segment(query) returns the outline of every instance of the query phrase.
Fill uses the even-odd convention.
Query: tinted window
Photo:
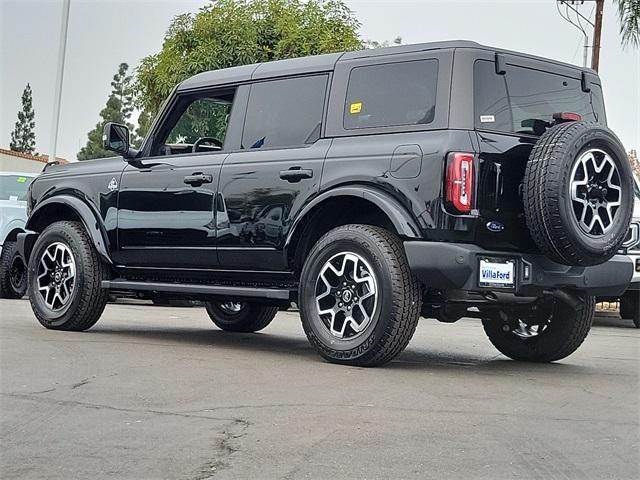
[[[209,97],[195,99],[187,108],[171,131],[167,139],[167,144],[181,144],[185,143],[192,144],[199,139],[206,137],[217,139],[222,143],[224,140],[227,127],[228,119],[231,109],[231,98],[225,97],[221,98]]]
[[[13,199],[22,201],[26,200],[28,187],[33,180],[33,177],[26,176],[0,175],[0,200],[9,200]]]
[[[591,92],[583,92],[580,79],[573,78],[511,65],[507,66],[505,75],[496,75],[494,63],[489,61],[477,61],[474,66],[474,94],[475,124],[477,128],[532,134],[540,134],[539,125],[543,122],[552,122],[554,113],[567,112],[580,114],[583,120],[604,123],[605,121],[601,90],[598,85],[591,84]]]
[[[357,67],[351,71],[348,87],[344,118],[344,128],[351,129],[406,125],[428,124],[434,119],[438,66],[438,60],[422,60],[416,61]]]
[[[158,135],[158,141],[154,148],[154,155],[167,155],[182,154],[194,152],[216,152],[222,149],[226,135],[235,92],[227,90],[223,92],[200,92],[196,94],[180,96],[172,110],[167,121]]]
[[[251,88],[242,140],[242,149],[296,146],[314,142],[319,138],[327,81],[327,77],[323,75],[269,81],[253,84]]]

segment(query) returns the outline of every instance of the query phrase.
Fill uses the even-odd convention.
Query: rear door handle
[[[303,179],[308,179],[313,177],[313,170],[309,169],[302,169],[299,167],[293,167],[287,170],[280,171],[280,178],[289,182],[294,183],[298,182]]]
[[[184,177],[184,183],[194,186],[199,186],[205,183],[213,183],[213,176],[210,174],[206,174],[199,172]]]

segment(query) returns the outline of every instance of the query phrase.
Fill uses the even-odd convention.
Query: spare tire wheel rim
[[[316,282],[315,291],[317,312],[322,322],[333,337],[342,340],[351,340],[362,334],[373,321],[378,301],[379,292],[377,279],[371,266],[361,255],[351,252],[342,252],[333,256],[322,266]]]
[[[620,174],[614,160],[609,153],[597,148],[593,148],[581,153],[574,165],[571,173],[570,188],[570,195],[574,217],[582,231],[588,235],[598,237],[607,234],[613,226],[616,215],[621,205],[622,191]]]
[[[46,306],[53,311],[58,311],[63,309],[69,302],[72,296],[76,281],[76,267],[75,260],[70,248],[65,244],[61,242],[56,242],[49,245],[42,254],[38,267],[38,272],[36,281],[38,292],[42,298]]]

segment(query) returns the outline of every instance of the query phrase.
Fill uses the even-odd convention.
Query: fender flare
[[[64,205],[72,209],[78,216],[81,220],[95,247],[99,255],[111,264],[113,263],[109,253],[109,244],[107,235],[102,221],[98,213],[85,201],[73,195],[64,194],[62,195],[55,195],[46,199],[39,203],[31,213],[25,227],[27,231],[34,231],[33,224],[34,219],[38,217],[38,213],[45,209],[48,206],[56,204]]]
[[[15,218],[8,223],[8,224],[3,226],[1,235],[0,240],[0,246],[4,244],[10,236],[11,233],[16,231],[23,232],[26,230],[25,223],[25,219],[19,219]]]
[[[299,225],[309,212],[331,197],[349,196],[362,198],[371,202],[383,211],[391,221],[399,235],[406,238],[421,238],[418,225],[409,212],[401,203],[390,195],[374,187],[363,185],[349,185],[335,188],[324,192],[317,196],[303,208],[295,220],[287,236],[284,247],[287,252],[292,240],[298,229]]]

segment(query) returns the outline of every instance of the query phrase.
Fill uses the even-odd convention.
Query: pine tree
[[[32,90],[28,82],[22,94],[22,110],[18,112],[18,121],[16,122],[14,130],[11,134],[10,149],[14,151],[31,154],[35,153],[35,134],[34,130],[35,126],[35,114],[32,103]]]
[[[128,75],[128,66],[125,62],[119,65],[118,72],[115,74],[111,83],[112,90],[105,107],[100,113],[101,120],[94,129],[89,132],[87,144],[82,148],[78,154],[78,160],[84,160],[110,157],[114,155],[113,152],[104,149],[102,143],[102,137],[104,126],[107,122],[114,122],[127,125],[132,132],[135,127],[129,121],[134,108],[133,97],[133,79],[131,75]]]
[[[151,126],[152,120],[151,116],[149,115],[147,111],[143,109],[140,113],[137,120],[138,126],[135,131],[135,136],[132,143],[135,148],[140,148],[142,142],[146,136]]]

